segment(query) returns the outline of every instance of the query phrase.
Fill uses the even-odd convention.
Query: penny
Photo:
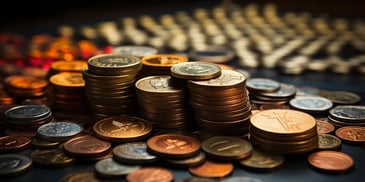
[[[347,142],[354,143],[364,143],[365,141],[365,126],[344,126],[337,129],[336,128],[335,134],[341,139]]]
[[[330,100],[323,97],[317,96],[297,96],[289,101],[290,106],[291,106],[296,109],[304,111],[310,113],[322,113],[326,112],[331,108],[333,107],[333,103]]]
[[[148,182],[152,181],[165,182],[172,182],[174,179],[174,174],[168,169],[161,167],[150,166],[148,167],[142,167],[129,173],[126,177],[127,182]]]
[[[35,164],[41,165],[45,167],[65,167],[70,165],[74,163],[76,159],[72,157],[67,155],[60,149],[44,149],[40,150],[36,149],[38,150],[33,150],[30,155],[31,158]]]
[[[33,163],[31,158],[25,155],[17,154],[4,154],[0,155],[0,177],[4,177],[15,176],[28,171],[31,168],[32,164]]]
[[[65,141],[82,133],[83,129],[82,126],[76,123],[72,122],[62,121],[58,121],[60,122],[53,122],[41,125],[37,130],[38,136],[43,139],[49,141],[58,141],[60,142]]]
[[[206,157],[206,153],[202,151],[197,154],[197,155],[190,157],[179,159],[173,159],[169,158],[164,160],[165,163],[174,168],[186,168],[199,165],[203,163],[205,161]]]
[[[107,159],[103,159],[96,162],[94,166],[94,170],[97,176],[106,179],[119,179],[136,170],[140,168],[140,166],[125,165],[117,162],[112,159],[114,158],[105,158]]]
[[[94,124],[93,129],[97,137],[110,141],[123,142],[130,142],[140,140],[146,138],[152,131],[153,127],[151,123],[143,118],[124,115],[119,116],[113,116],[107,117],[98,121]]]
[[[233,136],[214,136],[210,138],[209,138],[202,142],[202,149],[211,157],[221,160],[233,160],[242,159],[246,158],[252,154],[253,147],[249,141]]]
[[[6,84],[14,88],[21,89],[26,89],[35,90],[44,89],[48,84],[48,83],[45,79],[41,79],[33,76],[19,75],[12,75],[7,77],[6,77],[4,81]]]
[[[202,164],[198,166],[189,167],[188,170],[190,173],[194,175],[199,177],[216,178],[221,178],[225,177],[229,175],[233,172],[234,167],[232,163],[228,162],[219,162],[208,160],[204,160],[206,161]]]
[[[331,123],[327,121],[321,120],[320,120],[316,118],[317,132],[319,134],[327,133],[331,133],[335,131],[335,126]]]
[[[31,142],[31,138],[23,135],[12,135],[10,136],[4,136],[0,137],[0,153],[5,153],[21,151],[25,149],[30,146]]]
[[[336,136],[329,134],[323,133],[318,135],[318,145],[317,149],[322,150],[337,150],[341,148],[342,141],[341,140],[341,139]]]
[[[51,63],[50,71],[57,72],[80,72],[88,67],[86,61],[81,61],[77,60],[69,61],[59,60]]]
[[[148,151],[158,156],[167,157],[175,157],[180,158],[192,156],[199,152],[201,146],[200,141],[193,137],[181,134],[173,133],[166,133],[168,134],[163,134],[155,135],[151,137],[147,140],[147,147]]]
[[[171,75],[174,77],[183,79],[198,80],[205,80],[218,77],[221,73],[221,68],[217,65],[213,63],[201,62],[181,62],[183,63],[174,64],[171,68]]]
[[[311,166],[317,169],[328,172],[332,172],[341,173],[349,171],[353,166],[354,162],[351,156],[345,153],[337,151],[333,151],[327,150],[325,151],[321,151],[315,152],[309,155],[307,159],[307,160]]]
[[[158,160],[159,159],[158,157],[147,152],[147,146],[145,142],[128,142],[130,143],[126,143],[115,146],[112,151],[113,153],[114,159],[119,162],[129,164],[142,164],[154,162]]]
[[[107,153],[111,148],[111,144],[110,142],[99,139],[91,135],[83,135],[85,136],[81,136],[75,137],[66,141],[63,145],[63,147],[66,153],[71,156],[78,157],[94,157],[101,156]]]
[[[83,79],[83,75],[82,73],[74,72],[61,72],[63,73],[59,73],[55,74],[49,78],[50,83],[57,86],[66,87],[84,87],[85,85],[85,80]]]
[[[280,154],[276,154],[263,151],[255,149],[254,148],[252,154],[248,157],[239,161],[239,163],[248,169],[251,169],[259,171],[271,171],[277,169],[283,165],[285,160],[284,156]]]

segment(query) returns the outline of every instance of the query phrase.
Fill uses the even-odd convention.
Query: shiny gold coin
[[[87,68],[87,62],[85,61],[79,60],[67,61],[63,60],[59,60],[51,63],[51,67],[50,67],[52,71],[61,72],[80,72],[85,69]]]
[[[93,129],[96,135],[97,136],[103,139],[111,141],[121,142],[136,141],[142,139],[146,137],[151,133],[153,128],[152,124],[148,121],[144,119],[137,117],[130,116],[124,115],[119,116],[111,116],[104,119],[99,120],[94,124]]]
[[[51,84],[64,87],[83,87],[85,86],[85,82],[83,78],[82,73],[64,72],[56,74],[52,76],[51,76],[49,80],[50,80]]]
[[[7,77],[6,77],[4,81],[5,84],[13,88],[20,89],[35,90],[33,91],[44,89],[48,84],[48,83],[45,79],[41,79],[33,76],[17,75],[12,75]]]

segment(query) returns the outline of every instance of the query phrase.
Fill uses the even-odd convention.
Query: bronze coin
[[[107,141],[104,141],[95,137],[91,135],[83,135],[85,136],[81,136],[73,138],[65,142],[63,146],[65,152],[71,156],[80,157],[92,157],[101,156],[107,153],[111,147],[111,143]]]
[[[194,175],[199,177],[218,178],[222,178],[227,176],[233,172],[234,167],[232,163],[228,162],[217,162],[209,160],[204,160],[206,161],[202,164],[197,166],[191,167],[188,168],[189,172]]]
[[[20,151],[26,149],[31,143],[31,138],[23,135],[13,135],[9,136],[6,136],[0,137],[0,153],[4,153]]]
[[[90,170],[85,170],[87,171],[80,171],[69,173],[64,176],[60,179],[60,182],[74,182],[78,181],[87,182],[98,182],[103,181],[95,176],[97,175],[94,175],[94,171]]]
[[[147,149],[152,153],[158,156],[177,157],[187,157],[195,155],[200,149],[201,145],[200,146],[200,141],[193,137],[181,134],[173,133],[168,133],[166,134],[162,134],[153,136],[147,140]]]
[[[346,172],[352,168],[354,164],[352,157],[345,153],[337,151],[333,151],[327,150],[325,151],[321,151],[315,152],[309,155],[307,159],[310,165],[315,168],[318,169],[329,172],[337,172],[341,173],[342,172]]]
[[[75,158],[69,156],[64,153],[63,150],[59,149],[45,149],[41,150],[33,150],[30,155],[31,158],[35,164],[41,165],[47,167],[63,167],[68,166],[74,162],[75,162]]]
[[[335,131],[335,127],[332,123],[328,122],[328,119],[327,121],[323,120],[322,120],[315,118],[317,127],[317,132],[318,134],[329,133],[333,133],[331,132]]]
[[[162,167],[157,167],[151,166],[149,167],[143,167],[138,169],[131,172],[126,176],[126,180],[129,182],[148,182],[152,181],[165,182],[172,182],[174,179],[174,175],[171,171],[167,169]]]
[[[342,141],[341,140],[341,139],[336,136],[330,134],[324,133],[320,134],[318,134],[318,145],[317,149],[322,150],[337,150],[341,148]]]
[[[244,159],[239,161],[241,165],[242,165],[248,169],[256,170],[261,171],[271,171],[277,169],[283,165],[285,160],[285,159],[284,155],[267,152],[255,149],[254,149],[251,155],[248,157]]]
[[[365,127],[363,126],[344,126],[337,129],[336,128],[335,134],[341,139],[347,142],[354,143],[364,143],[365,141]]]

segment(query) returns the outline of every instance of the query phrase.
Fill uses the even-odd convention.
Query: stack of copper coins
[[[140,79],[136,82],[135,86],[136,88],[137,98],[139,105],[139,115],[147,119],[153,123],[156,128],[163,129],[169,129],[186,128],[189,124],[190,114],[188,106],[187,97],[187,91],[184,84],[173,83],[175,79],[172,79],[170,75],[157,75],[155,76],[148,76]]]
[[[234,70],[222,70],[220,76],[212,79],[196,81],[190,80],[188,81],[189,95],[189,103],[194,109],[194,113],[197,126],[202,129],[227,135],[245,136],[248,132],[249,122],[249,118],[251,114],[251,106],[249,102],[248,92],[245,85],[246,81],[246,77],[242,74]]]
[[[264,104],[285,104],[296,95],[296,87],[293,85],[285,83],[281,83],[275,80],[273,80],[269,78],[251,78],[247,80],[247,89],[249,92],[250,101],[253,103],[261,105]]]
[[[82,60],[74,60],[70,61],[62,60],[58,60],[60,61],[55,61],[51,63],[50,68],[48,71],[47,76],[48,78],[55,74],[63,72],[77,72],[82,73],[83,69],[87,69],[87,62]]]
[[[47,123],[52,122],[54,118],[52,112],[50,108],[44,105],[20,105],[12,107],[5,111],[5,121],[6,127],[5,131],[7,132],[16,131],[25,135],[25,133],[31,133],[28,135],[32,136],[36,136],[36,129],[40,126]]]
[[[90,108],[92,115],[98,119],[110,116],[124,114],[135,114],[137,105],[134,84],[137,76],[142,66],[140,58],[131,55],[123,54],[102,54],[90,58],[88,61],[88,69],[83,70],[83,77],[85,81],[85,92]]]
[[[85,81],[83,79],[82,73],[72,72],[63,72],[52,75],[49,80],[50,82],[50,90],[49,94],[51,98],[52,102],[52,107],[56,112],[61,113],[67,113],[75,115],[76,114],[84,114],[88,113],[88,106],[86,98],[84,94]]]
[[[170,73],[171,66],[177,63],[186,62],[188,61],[188,58],[182,55],[172,54],[156,54],[152,55],[146,56],[141,59],[143,66],[141,74],[141,76],[161,75],[169,75]]]
[[[249,138],[254,147],[261,150],[274,153],[283,154],[297,154],[309,152],[317,148],[318,146],[318,137],[316,123],[314,117],[304,112],[288,109],[269,109],[258,112],[250,117],[250,133]]]
[[[17,98],[21,101],[28,98],[37,98],[45,96],[47,92],[47,88],[48,84],[47,80],[39,78],[33,76],[19,75],[13,75],[6,77],[4,81],[5,87],[5,88],[9,94]]]

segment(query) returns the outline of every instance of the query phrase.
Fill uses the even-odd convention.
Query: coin
[[[189,157],[180,159],[173,159],[169,158],[164,160],[165,163],[170,166],[174,168],[186,168],[194,166],[197,166],[201,164],[205,161],[206,157],[206,153],[202,151],[199,152],[199,153],[194,156]]]
[[[114,147],[112,151],[113,153],[114,160],[115,160],[122,163],[129,164],[142,164],[151,163],[156,161],[160,158],[147,152],[147,146],[145,142],[129,142],[127,143],[121,144]]]
[[[64,153],[62,149],[41,149],[43,150],[35,149],[37,150],[33,150],[30,155],[31,158],[34,163],[40,165],[44,167],[64,167],[68,166],[72,164],[76,161],[76,158],[69,156]]]
[[[316,117],[317,131],[318,134],[326,133],[330,133],[334,132],[336,128],[335,127],[333,124],[327,121],[322,120],[318,120]]]
[[[205,48],[197,50],[193,50],[188,53],[189,57],[195,61],[202,61],[216,63],[225,63],[231,61],[235,55],[234,52],[226,47],[222,46],[209,46]]]
[[[241,138],[233,136],[214,136],[210,138],[209,138],[202,142],[202,149],[211,157],[221,160],[233,160],[242,159],[246,158],[252,154],[252,150],[253,148],[250,142]]]
[[[242,176],[230,176],[232,177],[228,177],[221,180],[221,182],[265,182],[259,178],[252,177]]]
[[[333,103],[330,100],[323,97],[317,96],[297,96],[289,101],[290,106],[296,109],[307,112],[308,113],[322,113],[326,112],[333,107]]]
[[[361,123],[365,122],[365,106],[359,105],[338,105],[333,108],[329,110],[329,116],[333,117],[333,118],[344,122],[355,123],[359,122]]]
[[[311,166],[322,171],[329,172],[343,173],[347,172],[352,169],[352,168],[354,164],[353,158],[349,155],[345,153],[337,151],[333,151],[328,150],[324,151],[318,151],[313,153],[308,156],[307,160]]]
[[[205,80],[218,77],[221,73],[221,68],[217,65],[213,63],[201,62],[181,62],[183,63],[174,64],[171,68],[171,75],[174,77],[183,79],[198,80]]]
[[[59,146],[61,142],[54,142],[45,140],[38,137],[33,137],[31,143],[32,147],[38,149],[48,149],[55,148]]]
[[[112,158],[105,158],[107,159],[103,159],[96,162],[94,166],[95,175],[104,179],[119,179],[136,170],[140,168],[141,167],[137,165],[135,166],[129,165],[125,165],[117,162]]]
[[[248,157],[241,160],[239,160],[239,163],[248,169],[259,171],[272,171],[277,169],[283,165],[285,160],[285,159],[284,155],[267,152],[256,149],[252,149],[252,154]]]
[[[181,134],[173,133],[168,133],[166,134],[160,134],[150,137],[147,141],[147,147],[148,151],[158,156],[165,157],[179,158],[183,158],[193,156],[199,152],[201,146],[200,141],[193,137]]]
[[[338,137],[344,141],[351,143],[364,143],[365,141],[365,126],[344,126],[337,129],[336,129],[335,133],[337,137]]]
[[[63,176],[60,180],[60,182],[73,182],[77,181],[98,182],[102,181],[102,180],[96,177],[93,170],[81,170],[83,171],[78,171],[69,173]]]
[[[30,121],[39,120],[44,118],[48,115],[51,114],[51,109],[48,107],[44,105],[20,105],[12,107],[5,111],[5,118],[6,116],[7,120],[14,121],[18,120],[22,121],[27,120],[32,120]]]
[[[62,121],[58,121],[60,122],[53,122],[41,125],[37,130],[38,136],[43,139],[49,141],[67,141],[67,140],[76,136],[82,133],[83,130],[82,126],[76,123],[72,122]]]
[[[31,138],[23,135],[11,135],[9,136],[4,136],[0,137],[0,153],[5,153],[16,152],[21,151],[29,147],[31,143]]]
[[[225,177],[229,175],[233,172],[234,168],[233,164],[230,162],[218,162],[210,160],[204,160],[206,161],[202,164],[197,166],[190,167],[189,166],[188,171],[195,176],[201,177],[214,178],[221,178]]]
[[[221,72],[220,76],[211,79],[198,81],[190,80],[189,83],[194,85],[194,87],[205,88],[211,89],[216,88],[220,89],[227,88],[231,88],[237,85],[244,85],[246,81],[246,77],[242,74],[241,73],[234,70],[221,70]]]
[[[1,155],[0,156],[0,177],[4,177],[15,176],[23,173],[29,171],[29,170],[31,167],[33,162],[31,158],[25,155],[17,154],[3,154]]]
[[[55,74],[49,78],[50,83],[56,86],[63,87],[84,87],[85,85],[85,81],[81,72],[61,72],[63,73],[59,73]]]
[[[246,85],[248,90],[254,92],[273,92],[279,90],[280,87],[280,83],[274,80],[267,78],[251,78],[247,80]]]
[[[136,56],[141,58],[143,57],[152,55],[157,53],[158,51],[156,48],[148,46],[133,45],[129,45],[127,46],[118,46],[114,48],[112,52],[115,53],[128,54]]]
[[[322,150],[339,150],[341,147],[341,143],[342,145],[341,139],[336,136],[330,134],[324,133],[320,134],[317,136],[319,137],[318,140],[319,143],[317,149]]]
[[[156,54],[152,55],[146,56],[141,59],[142,63],[144,66],[153,67],[161,67],[159,68],[167,67],[169,68],[174,65],[178,63],[186,62],[188,61],[187,57],[181,55],[175,54]]]
[[[85,135],[76,137],[73,138],[68,140],[63,144],[63,148],[68,155],[75,157],[87,158],[94,157],[102,156],[106,154],[111,148],[111,143],[107,141],[102,140],[94,136],[90,135]]]
[[[97,137],[110,141],[124,142],[128,142],[140,140],[145,138],[151,133],[153,128],[152,124],[148,121],[142,118],[125,115],[121,115],[117,116],[110,116],[105,118],[98,121],[94,124],[93,129]]]
[[[334,91],[326,90],[318,93],[318,95],[319,95],[328,99],[332,101],[334,104],[339,105],[347,105],[356,104],[360,103],[361,99],[361,98],[358,94],[348,91]]]
[[[142,167],[127,174],[126,179],[129,182],[147,182],[151,181],[168,182],[172,182],[174,179],[174,174],[168,169],[162,167],[150,166],[148,167]]]
[[[193,176],[194,177],[182,178],[184,179],[179,179],[175,182],[218,182],[214,179],[210,178],[197,177]]]

